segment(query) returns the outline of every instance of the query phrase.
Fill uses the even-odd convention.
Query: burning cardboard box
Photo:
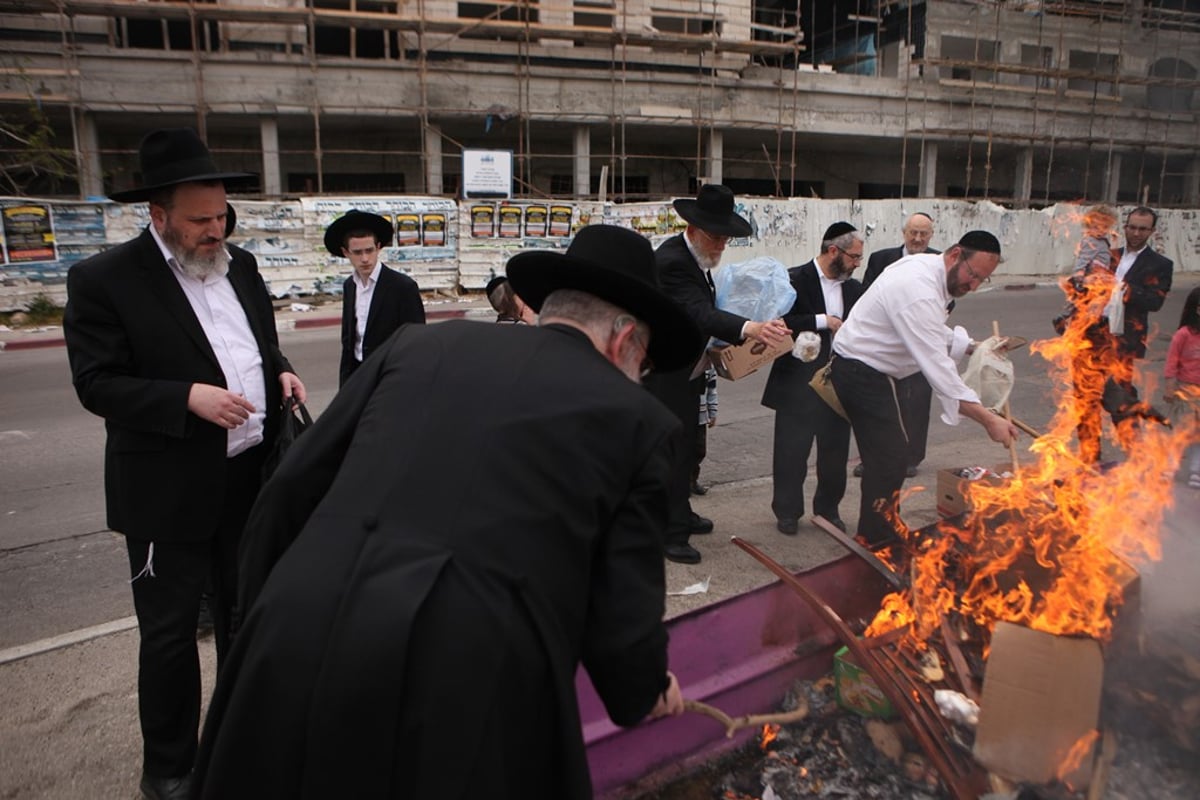
[[[971,504],[967,497],[969,483],[980,481],[987,485],[997,486],[1002,484],[1011,477],[1011,465],[1000,464],[990,468],[980,467],[965,467],[937,470],[937,497],[936,506],[938,514],[943,518],[952,517],[970,510]]]

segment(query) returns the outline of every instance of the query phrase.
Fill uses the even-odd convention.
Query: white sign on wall
[[[463,197],[468,199],[473,198],[499,198],[508,199],[512,197],[512,150],[478,150],[464,149],[463,154]]]

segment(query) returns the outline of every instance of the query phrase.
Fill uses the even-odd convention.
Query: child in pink
[[[1164,373],[1164,392],[1166,399],[1174,408],[1173,417],[1180,421],[1191,417],[1194,422],[1200,422],[1200,286],[1190,291],[1185,301],[1179,327],[1173,337],[1169,346]],[[1186,480],[1189,487],[1200,489],[1200,442],[1193,442],[1185,452],[1181,463],[1180,478]]]

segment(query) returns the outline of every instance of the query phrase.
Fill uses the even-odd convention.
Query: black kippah
[[[830,241],[849,232],[853,232],[857,230],[853,225],[843,221],[839,221],[834,223],[827,228],[823,236],[822,241]]]
[[[963,248],[979,252],[984,252],[999,255],[1001,251],[1000,244],[997,238],[989,232],[981,230],[973,230],[963,235],[957,244]]]

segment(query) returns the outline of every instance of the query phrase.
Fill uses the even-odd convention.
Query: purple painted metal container
[[[732,716],[775,711],[792,681],[813,678],[831,671],[833,653],[839,645],[830,629],[791,591],[777,582],[670,619],[669,666],[679,679],[684,697],[714,705]],[[585,672],[579,670],[576,685],[595,794],[601,798],[618,798],[646,791],[689,772],[704,763],[743,744],[757,733],[745,729],[729,739],[718,722],[693,713],[622,729],[610,722]],[[845,621],[872,617],[890,588],[866,563],[849,555],[799,574]]]

